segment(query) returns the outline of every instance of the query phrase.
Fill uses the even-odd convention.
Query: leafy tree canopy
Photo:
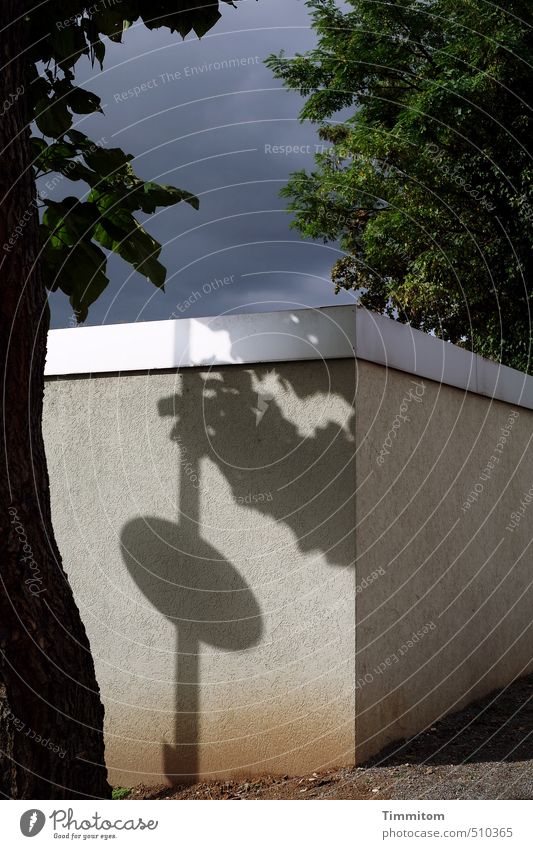
[[[161,245],[147,233],[135,218],[135,212],[153,213],[155,209],[184,201],[198,209],[198,200],[190,193],[173,187],[144,181],[135,175],[131,162],[133,158],[118,148],[104,148],[75,128],[77,116],[102,111],[98,96],[75,85],[75,65],[84,56],[103,67],[107,41],[120,42],[125,29],[140,19],[149,29],[165,26],[184,37],[192,31],[201,38],[220,18],[220,5],[224,2],[235,5],[231,0],[102,0],[51,0],[35,4],[25,13],[27,70],[26,77],[11,98],[25,97],[28,120],[39,132],[32,140],[35,176],[57,171],[70,181],[81,181],[89,186],[84,198],[67,197],[59,203],[43,197],[41,262],[48,290],[60,289],[67,295],[79,321],[85,320],[90,306],[107,285],[107,251],[114,251],[158,287],[163,287],[166,271],[159,261]]]
[[[307,237],[339,240],[345,254],[331,272],[337,288],[356,290],[363,305],[523,370],[530,371],[530,319],[533,258],[531,247],[533,208],[531,145],[531,71],[533,55],[530,2],[507,0],[505,7],[483,0],[349,0],[341,10],[333,0],[310,0],[309,5],[318,39],[317,49],[296,57],[271,56],[267,63],[278,77],[307,98],[301,117],[316,123],[325,149],[316,156],[315,170],[295,172],[283,192],[295,214],[294,225]]]

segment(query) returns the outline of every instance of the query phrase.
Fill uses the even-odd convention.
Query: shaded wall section
[[[50,379],[46,388],[45,436],[51,476],[54,522],[63,558],[90,638],[106,712],[107,762],[113,784],[176,783],[202,777],[306,772],[354,762],[355,672],[355,359],[274,364],[270,367],[238,366]]]
[[[378,579],[356,594],[357,638],[356,680],[357,732],[356,756],[359,763],[379,751],[389,742],[412,736],[446,714],[533,669],[533,577],[530,527],[533,519],[533,412],[368,362],[359,361],[357,401],[357,585],[372,571],[383,570]]]

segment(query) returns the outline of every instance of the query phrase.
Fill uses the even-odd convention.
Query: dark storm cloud
[[[228,8],[218,26],[201,41],[191,37],[183,41],[164,30],[151,32],[138,25],[127,31],[122,45],[109,45],[103,74],[87,65],[83,69],[84,84],[101,95],[105,116],[89,116],[78,125],[94,139],[105,139],[105,146],[119,146],[135,155],[135,169],[143,177],[189,189],[201,198],[198,213],[185,203],[148,217],[146,227],[164,246],[161,258],[168,270],[165,294],[159,291],[114,255],[109,261],[111,285],[90,312],[90,324],[216,314],[227,310],[247,312],[278,308],[295,303],[314,306],[353,300],[347,293],[335,298],[328,273],[340,254],[334,246],[324,246],[301,240],[297,232],[289,229],[289,219],[278,193],[291,171],[311,166],[317,138],[313,129],[298,122],[301,100],[283,89],[262,62],[266,56],[283,48],[289,54],[312,47],[314,40],[305,6],[298,0],[245,0],[237,10]],[[53,327],[69,326],[72,311],[63,295],[53,296]],[[62,182],[47,193],[56,199],[73,190]]]

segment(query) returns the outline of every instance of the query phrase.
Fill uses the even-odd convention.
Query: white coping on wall
[[[533,410],[533,377],[482,358],[456,346],[360,307],[344,305],[317,309],[309,308],[270,312],[86,327],[49,331],[45,376],[101,374],[105,373],[155,370],[220,365],[346,358],[355,357]]]

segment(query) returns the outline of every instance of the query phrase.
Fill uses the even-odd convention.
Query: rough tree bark
[[[2,371],[0,437],[2,472],[0,479],[0,530],[3,548],[0,566],[0,794],[9,798],[57,799],[94,797],[105,798],[111,795],[104,761],[103,712],[88,639],[62,565],[51,522],[49,483],[41,426],[42,418],[48,309],[38,262],[38,221],[24,93],[16,94],[29,86],[25,77],[23,7],[21,0],[2,0],[0,8],[1,38],[0,107],[4,113],[0,120],[0,360]]]

